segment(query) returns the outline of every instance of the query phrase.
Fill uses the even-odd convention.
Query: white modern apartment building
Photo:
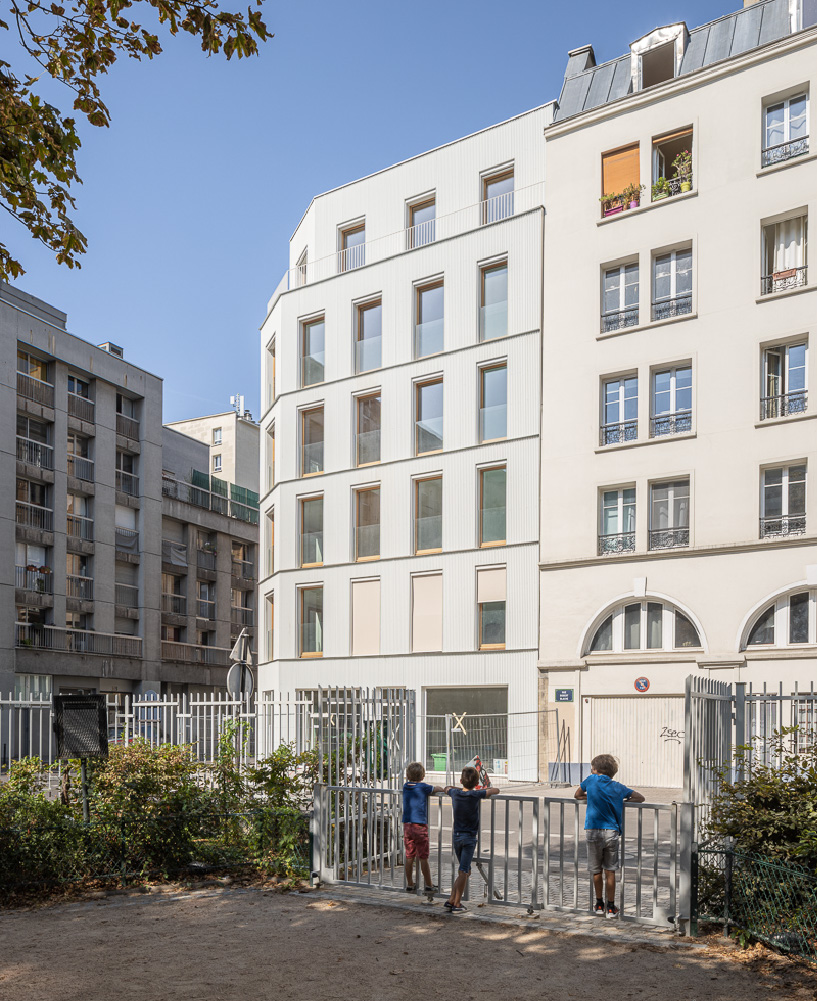
[[[815,669],[815,270],[808,238],[815,212],[815,15],[786,0],[766,0],[690,32],[683,22],[649,32],[621,57],[597,67],[590,45],[571,53],[554,124],[546,130],[545,345],[559,340],[563,379],[545,376],[542,448],[540,634],[543,707],[558,708],[567,730],[567,777],[575,780],[594,754],[607,750],[621,757],[624,780],[632,784],[681,786],[685,678],[692,673],[791,692],[796,684],[808,691]]]
[[[274,294],[262,330],[262,463],[260,604],[267,634],[259,656],[259,690],[309,693],[321,685],[404,687],[416,691],[427,767],[445,747],[441,717],[447,712],[497,714],[536,709],[539,446],[542,321],[544,132],[554,109],[548,105],[314,198],[290,241],[290,270]],[[505,729],[484,753],[509,764],[516,775],[536,777],[536,739],[521,747],[508,744]]]

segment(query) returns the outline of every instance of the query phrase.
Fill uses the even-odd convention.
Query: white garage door
[[[599,753],[611,753],[620,760],[620,769],[615,779],[637,790],[642,787],[681,788],[683,783],[684,715],[684,697],[642,696],[616,698],[583,698],[583,719],[584,743],[590,750],[589,760]]]

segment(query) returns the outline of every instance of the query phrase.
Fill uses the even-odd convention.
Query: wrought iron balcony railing
[[[775,272],[761,278],[761,295],[784,291],[808,285],[808,270],[806,265]]]
[[[777,537],[796,535],[802,535],[806,533],[806,515],[802,513],[793,515],[782,515],[760,518],[760,538]]]
[[[675,548],[681,548],[689,546],[689,527],[651,530],[649,534],[649,550],[657,550]]]
[[[23,437],[17,436],[17,459],[30,465],[40,468],[49,470],[53,469],[53,450],[52,446]]]
[[[90,399],[69,391],[67,395],[67,411],[69,415],[77,418],[88,423],[95,423],[95,403]]]
[[[808,398],[806,389],[776,396],[762,397],[760,403],[760,420],[764,420],[789,416],[795,414],[805,413],[807,409]]]
[[[632,532],[598,535],[598,555],[609,555],[635,551],[635,533]]]
[[[29,591],[49,595],[53,593],[53,576],[49,568],[33,568],[26,566],[15,566],[15,587]]]
[[[809,152],[809,137],[805,136],[768,147],[762,151],[762,168],[777,164]]]
[[[630,441],[635,441],[638,437],[638,421],[635,419],[623,422],[607,424],[600,427],[600,445],[604,446],[612,444],[624,443]]]
[[[95,631],[28,623],[15,623],[15,646],[20,647],[30,647],[38,649],[106,656],[122,656],[138,658],[142,656],[142,637],[103,633]]]
[[[24,502],[17,501],[15,507],[15,520],[17,525],[48,532],[53,532],[53,510]]]
[[[436,223],[436,219],[431,219],[424,222],[411,226],[406,229],[406,249],[408,250],[423,246],[435,241]]]
[[[687,315],[692,312],[692,294],[685,294],[668,299],[657,301],[652,304],[652,321],[660,321],[679,316]]]
[[[44,381],[17,371],[17,395],[49,408],[54,408],[54,386]]]
[[[637,326],[639,321],[639,309],[638,305],[621,310],[602,314],[601,319],[601,332],[606,333],[630,327]]]
[[[692,411],[680,411],[675,413],[658,415],[651,418],[650,433],[652,438],[689,433],[692,429]]]

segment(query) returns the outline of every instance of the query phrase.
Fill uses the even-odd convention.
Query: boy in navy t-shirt
[[[425,776],[425,770],[421,762],[412,762],[407,766],[406,773],[407,780],[403,787],[403,806],[404,844],[406,863],[407,892],[415,892],[416,888],[414,881],[415,859],[417,859],[424,878],[424,890],[429,893],[434,891],[429,863],[428,810],[428,800],[430,795],[444,792],[443,787],[427,784],[422,781]]]
[[[452,913],[462,913],[467,909],[460,903],[471,871],[471,864],[477,844],[479,830],[481,802],[484,798],[499,794],[500,789],[493,787],[478,789],[479,774],[474,766],[466,766],[461,773],[461,790],[454,787],[446,787],[445,791],[452,799],[452,829],[453,849],[459,864],[458,874],[454,882],[449,900],[444,903],[444,907]]]
[[[576,799],[587,801],[585,820],[588,868],[593,878],[596,898],[594,913],[615,919],[619,911],[615,903],[615,878],[619,855],[623,805],[625,801],[644,802],[644,795],[612,780],[618,769],[618,763],[612,755],[603,754],[591,759],[592,774],[582,781],[574,794]],[[605,886],[607,906],[603,903],[603,868],[605,872]]]

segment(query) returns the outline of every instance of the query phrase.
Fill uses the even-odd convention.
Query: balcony
[[[251,561],[232,558],[231,563],[231,573],[233,577],[247,581],[253,581],[256,577],[255,564]]]
[[[17,372],[17,395],[30,400],[42,406],[54,408],[54,385],[23,373]]]
[[[139,535],[138,531],[115,527],[115,550],[117,554],[121,554],[127,557],[133,556],[138,558],[139,546]]]
[[[94,401],[75,393],[69,391],[67,395],[67,411],[68,415],[88,423],[95,423],[95,405]]]
[[[93,578],[77,575],[67,575],[66,580],[66,597],[89,601],[94,601],[94,583]]]
[[[200,597],[197,601],[197,617],[208,620],[215,620],[216,616],[216,604],[215,600],[202,599]]]
[[[162,659],[184,663],[223,667],[229,666],[229,658],[230,650],[226,648],[189,644],[176,642],[162,641]]]
[[[93,519],[83,516],[68,513],[66,523],[66,533],[71,538],[92,542],[94,538],[94,524]]]
[[[129,496],[134,497],[139,497],[139,478],[135,475],[122,470],[116,470],[115,475],[115,489]]]
[[[808,269],[806,265],[772,273],[761,278],[761,296],[781,292],[808,285]]]
[[[184,481],[180,481],[170,477],[162,476],[162,497],[190,504],[205,510],[211,510],[237,520],[253,525],[258,525],[258,507],[251,504],[247,504]]]
[[[614,444],[620,444],[638,439],[638,421],[635,419],[622,422],[606,424],[600,427],[600,445],[603,446]]]
[[[85,630],[30,623],[15,623],[15,645],[19,648],[27,647],[41,650],[107,656],[116,656],[142,658],[142,637],[97,632],[90,630]]]
[[[774,145],[763,150],[761,164],[762,168],[768,167],[808,153],[809,149],[809,136],[795,139]]]
[[[53,447],[27,438],[17,436],[17,460],[42,469],[53,470]]]
[[[692,413],[687,410],[674,413],[658,415],[651,418],[650,425],[650,436],[654,438],[688,433],[692,432]]]
[[[121,413],[116,413],[116,433],[138,442],[140,433],[140,425],[139,421],[132,418]]]
[[[544,205],[544,182],[538,183],[470,205],[447,215],[371,240],[343,251],[336,251],[322,258],[297,265],[285,273],[278,285],[275,294],[294,289],[334,276],[338,273],[387,259],[415,249],[423,245],[420,241],[424,239],[429,243],[464,234],[485,225],[517,216]],[[412,231],[417,231],[417,241]]]
[[[253,627],[253,615],[254,609],[241,606],[231,606],[231,623],[233,626],[246,627]]]
[[[186,615],[186,596],[181,594],[163,593],[161,597],[161,607],[163,613],[175,615]]]
[[[170,540],[162,539],[162,562],[167,564],[187,570],[188,564],[188,560],[187,547],[180,543]]]
[[[760,518],[760,538],[780,537],[806,534],[806,515],[801,513],[796,515],[781,515]]]
[[[651,551],[675,548],[681,548],[689,546],[689,527],[683,527],[654,530],[649,531],[649,548]]]
[[[197,549],[197,567],[207,571],[216,571],[217,563],[217,551],[208,549]]]
[[[687,315],[692,312],[692,294],[687,294],[664,300],[657,301],[652,304],[651,317],[653,321],[660,321],[669,319],[675,317]]]
[[[807,390],[801,390],[776,396],[762,397],[760,403],[760,420],[765,420],[790,416],[807,412]]]
[[[68,475],[80,480],[87,482],[94,482],[94,462],[86,457],[73,454],[67,454],[67,471]]]
[[[608,555],[626,553],[635,551],[635,533],[632,532],[598,535],[598,555]]]
[[[601,333],[608,333],[639,325],[639,310],[638,305],[626,309],[603,314],[601,318]]]
[[[42,594],[53,594],[53,576],[50,568],[36,568],[32,566],[15,566],[15,588]]]
[[[18,526],[46,532],[53,532],[53,510],[24,502],[17,501],[15,509],[15,521]]]
[[[675,176],[668,178],[659,178],[652,186],[652,202],[674,197],[684,192],[692,190],[692,175],[686,177]]]
[[[139,607],[139,591],[138,586],[115,582],[115,604],[130,609],[135,609]]]

